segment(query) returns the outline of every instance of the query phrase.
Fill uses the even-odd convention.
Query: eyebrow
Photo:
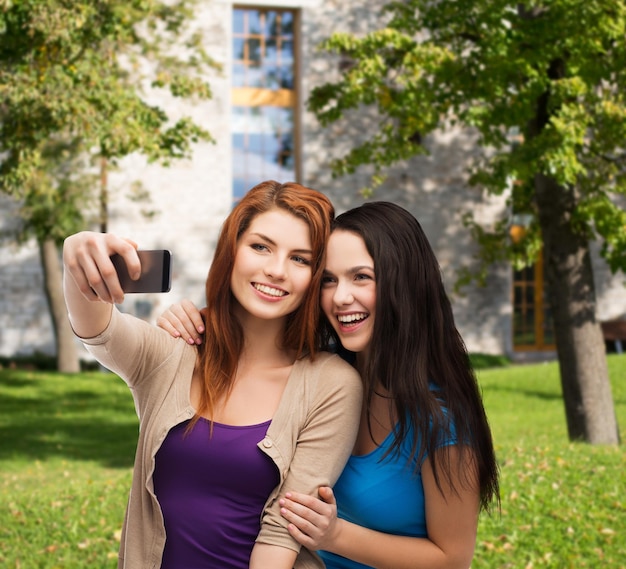
[[[360,271],[364,269],[370,270],[374,272],[375,270],[374,268],[368,265],[361,265],[353,267],[352,267],[343,272],[348,273],[355,273]],[[326,269],[324,269],[323,273],[329,274],[333,274],[333,272]]]
[[[272,245],[276,246],[277,245],[275,241],[269,237],[263,234],[259,233],[251,233],[250,236],[255,236],[261,239],[266,241]],[[303,249],[293,249],[292,252],[303,253],[312,254],[312,250],[311,249],[307,249],[301,248]]]

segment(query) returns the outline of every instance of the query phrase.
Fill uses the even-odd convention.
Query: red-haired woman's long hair
[[[238,241],[256,216],[275,208],[286,211],[303,220],[309,228],[312,247],[311,282],[302,304],[288,316],[283,339],[283,348],[295,351],[298,358],[309,353],[313,358],[318,345],[317,329],[320,313],[319,300],[321,280],[325,262],[325,249],[334,213],[334,209],[329,199],[322,193],[292,182],[282,184],[275,181],[265,181],[250,189],[226,219],[222,227],[206,283],[205,336],[200,352],[197,370],[202,376],[204,385],[196,418],[203,415],[212,416],[215,402],[230,391],[236,372],[243,345],[243,332],[235,314],[230,282]]]

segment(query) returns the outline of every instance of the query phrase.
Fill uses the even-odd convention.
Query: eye
[[[323,286],[328,286],[332,285],[336,282],[336,278],[332,276],[328,275],[324,275],[321,280],[322,287]]]
[[[299,264],[310,266],[311,262],[310,260],[304,257],[297,255],[291,256],[293,261]]]
[[[360,281],[373,280],[375,279],[370,275],[365,273],[356,273],[354,277],[355,282],[356,281]]]
[[[269,250],[267,246],[263,244],[259,243],[254,243],[249,246],[253,249],[253,250],[261,252]]]

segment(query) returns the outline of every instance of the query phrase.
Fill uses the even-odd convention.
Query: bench
[[[615,346],[615,351],[620,354],[624,353],[624,345],[626,342],[626,319],[620,319],[616,320],[600,322],[605,342],[613,342]]]

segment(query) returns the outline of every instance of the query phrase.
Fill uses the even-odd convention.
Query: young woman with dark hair
[[[199,346],[185,345],[158,328],[117,310],[112,304],[122,302],[124,295],[109,256],[121,254],[131,274],[139,275],[140,265],[134,244],[113,235],[84,232],[65,239],[64,252],[66,302],[73,329],[89,350],[103,365],[120,375],[130,386],[140,421],[140,430],[131,491],[121,539],[119,567],[177,569],[218,567],[225,569],[279,569],[323,567],[322,561],[291,537],[280,514],[279,496],[295,490],[316,494],[319,486],[335,483],[354,445],[363,391],[358,373],[336,355],[318,352],[319,297],[325,249],[334,208],[321,193],[293,183],[281,184],[269,180],[252,188],[229,215],[223,226],[206,283],[205,341]]]
[[[301,544],[320,553],[328,569],[379,568],[468,569],[473,558],[479,512],[499,503],[498,471],[491,434],[476,378],[463,341],[457,329],[436,258],[419,222],[405,209],[389,202],[368,202],[337,217],[329,240],[320,302],[325,318],[322,328],[322,346],[333,346],[357,367],[364,385],[364,401],[355,448],[334,488],[320,487],[319,498],[296,492],[286,493],[281,500],[283,516],[290,522],[289,531]],[[185,303],[171,307],[159,324],[191,342],[198,340],[201,320],[193,304]]]

